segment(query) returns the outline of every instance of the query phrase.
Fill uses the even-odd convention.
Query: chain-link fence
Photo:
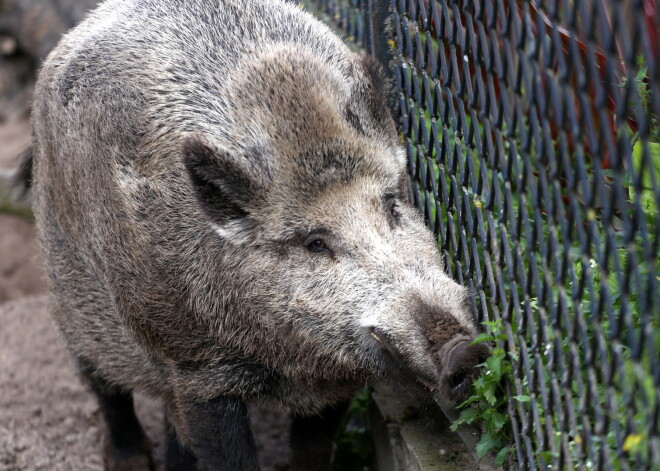
[[[411,197],[435,232],[448,269],[457,280],[473,288],[483,320],[489,323],[504,353],[498,364],[503,370],[507,423],[496,424],[508,431],[512,445],[508,463],[518,469],[639,470],[660,469],[660,313],[659,309],[660,135],[657,118],[660,113],[660,16],[655,0],[476,0],[454,1],[414,0],[311,0],[304,3],[340,28],[349,41],[357,42],[388,65],[395,85],[393,99],[412,178]]]

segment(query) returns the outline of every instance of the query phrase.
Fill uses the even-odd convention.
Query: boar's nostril
[[[470,375],[465,371],[461,370],[450,375],[447,380],[448,387],[454,390],[458,389],[464,386],[468,379]]]
[[[482,344],[482,345],[479,346],[481,347],[477,353],[478,354],[477,359],[477,365],[485,363],[488,358],[490,354],[489,348]]]
[[[477,366],[485,361],[489,352],[488,347],[482,344],[470,345],[468,341],[464,340],[460,340],[457,342],[453,342],[446,351],[442,362],[444,366],[442,374],[441,386],[444,391],[447,398],[453,401],[459,402],[465,399],[471,387],[472,379],[476,377],[478,373]]]

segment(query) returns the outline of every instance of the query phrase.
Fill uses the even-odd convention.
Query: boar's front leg
[[[107,426],[104,445],[104,454],[105,470],[110,471],[153,471],[155,467],[151,454],[152,446],[135,414],[132,394],[113,384],[103,378],[92,364],[84,359],[77,358],[78,368],[81,375],[98,398],[99,405]]]
[[[334,438],[343,416],[348,406],[348,402],[344,402],[324,409],[319,415],[310,417],[294,416],[292,423],[290,436],[292,452],[291,471],[329,471],[331,467],[331,458]]]
[[[198,471],[197,460],[188,447],[182,444],[177,434],[175,425],[170,418],[173,412],[170,408],[166,407],[165,412],[165,424],[166,432],[165,471]]]
[[[233,397],[219,397],[208,401],[200,402],[187,398],[178,400],[179,419],[183,428],[181,436],[198,460],[198,467],[203,470],[216,471],[259,471],[255,443],[250,428],[247,408],[243,400]]]

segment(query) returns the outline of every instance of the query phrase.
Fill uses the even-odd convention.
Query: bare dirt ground
[[[63,343],[48,313],[41,263],[33,225],[27,219],[0,213],[0,471],[64,471],[103,470],[103,462],[100,454],[103,425],[95,399],[81,383],[75,372]],[[288,432],[289,420],[285,412],[257,405],[250,408],[252,426],[264,471],[283,471],[288,469]],[[0,171],[6,175],[16,164],[15,156],[23,150],[29,141],[29,126],[23,121],[0,124]],[[158,469],[162,469],[164,432],[160,406],[157,402],[138,395],[136,399],[136,411],[154,445]]]
[[[36,242],[34,225],[30,222],[17,216],[0,214],[0,303],[25,296],[44,292],[43,273],[38,255],[38,246]]]

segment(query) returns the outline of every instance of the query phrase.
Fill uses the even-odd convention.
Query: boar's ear
[[[243,218],[249,215],[248,208],[252,199],[258,194],[257,185],[253,180],[246,169],[234,158],[226,152],[214,149],[207,144],[199,137],[189,137],[183,143],[183,162],[191,179],[196,197],[201,207],[206,214],[217,223]]]
[[[380,138],[384,136],[397,141],[398,137],[393,119],[389,108],[387,99],[390,92],[390,85],[386,79],[381,65],[373,56],[355,54],[355,60],[359,78],[353,89],[346,111],[346,116],[349,123],[360,132],[370,137]]]

